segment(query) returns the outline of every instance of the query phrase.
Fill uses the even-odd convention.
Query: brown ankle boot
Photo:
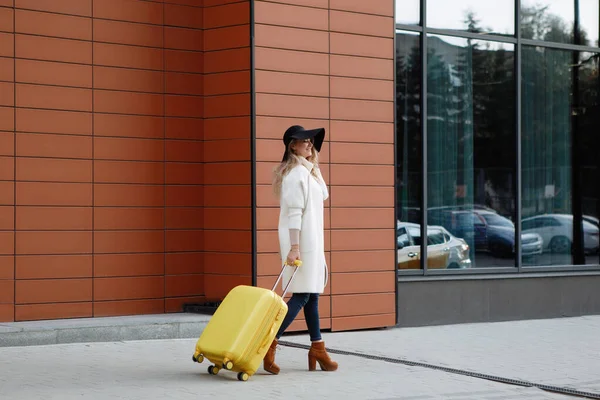
[[[275,363],[275,357],[276,347],[278,343],[277,339],[274,339],[264,358],[263,363],[264,370],[268,372],[276,375],[280,372],[280,368]]]
[[[316,363],[318,362],[322,371],[336,371],[338,367],[338,364],[330,359],[329,355],[326,351],[324,342],[312,342],[311,347],[308,354],[309,371],[313,371],[316,370]]]

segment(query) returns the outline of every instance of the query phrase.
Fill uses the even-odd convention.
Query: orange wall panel
[[[258,70],[255,74],[255,87],[258,92],[262,93],[285,94],[320,97],[329,97],[329,80],[327,76],[304,74],[297,74],[284,72],[262,71]]]
[[[165,278],[165,296],[170,297],[183,297],[196,295],[200,293],[204,293],[204,274],[197,274],[195,275],[179,275],[171,276],[167,275]]]
[[[94,17],[104,19],[116,20],[134,22],[153,24],[163,24],[163,7],[160,3],[148,2],[144,2],[133,0],[103,0],[93,2],[93,13]]]
[[[303,73],[309,74],[326,75],[329,73],[329,55],[321,53],[309,53],[300,51],[277,49],[278,48],[257,47],[255,50],[255,74],[262,70]]]
[[[218,72],[248,70],[250,69],[250,47],[241,47],[243,48],[228,49],[210,52],[205,53],[204,72],[207,74]]]
[[[203,250],[204,235],[206,231],[200,230],[168,230],[166,233],[166,237],[165,250],[168,252],[173,252],[196,251]]]
[[[92,301],[92,279],[45,279],[43,280],[17,280],[15,287],[15,304],[47,303]]]
[[[166,206],[201,206],[202,204],[203,194],[205,190],[203,186],[183,185],[166,186]]]
[[[392,59],[386,59],[359,57],[354,56],[338,55],[331,54],[330,61],[331,74],[337,76],[358,77],[363,78],[384,79],[388,79],[393,76],[394,62]]]
[[[86,64],[91,64],[92,58],[92,43],[87,41],[64,39],[51,37],[35,36],[17,34],[15,37],[15,54],[17,58],[68,62]],[[2,43],[2,35],[0,35],[0,43]]]
[[[168,229],[201,229],[205,226],[204,213],[204,209],[201,207],[188,208],[178,207],[176,208],[167,208],[166,211],[165,227]]]
[[[394,16],[394,0],[371,0],[367,2],[360,0],[330,0],[329,4],[332,10],[341,10],[367,14],[374,14],[388,16]],[[393,30],[393,27],[388,28]]]
[[[340,272],[383,271],[389,270],[389,266],[394,264],[394,252],[387,250],[355,250],[351,251],[331,251],[331,272],[336,273]]]
[[[17,206],[35,205],[44,206],[91,206],[93,201],[92,198],[92,185],[79,183],[57,183],[35,182],[16,182],[16,202]]]
[[[62,230],[74,231],[83,230],[92,230],[92,215],[93,211],[91,207],[25,207],[21,206],[16,208],[16,229],[21,231]]]
[[[331,52],[340,55],[350,55],[368,57],[393,59],[394,54],[393,39],[389,38],[374,37],[341,33],[331,33],[330,40]],[[393,30],[393,24],[389,27]]]
[[[164,166],[162,162],[145,162],[123,161],[94,161],[94,182],[101,183],[120,183],[143,184],[163,184],[165,179]],[[114,187],[120,191],[123,187]]]
[[[254,1],[255,22],[257,24],[276,25],[316,30],[328,30],[329,19],[328,10],[309,7],[305,7],[262,1]]]
[[[93,280],[94,288],[94,301],[117,300],[145,299],[160,298],[164,296],[165,281],[163,276],[147,276],[145,277],[129,277],[107,278],[96,278]]]
[[[150,299],[148,300],[134,300],[112,301],[97,301],[93,303],[93,315],[96,317],[119,316],[137,314],[156,314],[163,313],[165,309],[164,299]]]
[[[96,207],[94,210],[94,230],[159,230],[163,228],[164,224],[165,212],[164,208],[131,208],[109,207]]]
[[[174,71],[194,73],[203,73],[204,58],[204,54],[199,52],[194,52],[178,50],[168,50],[164,49],[164,57],[165,69],[168,71]]]
[[[92,113],[49,110],[32,109],[16,108],[16,130],[19,132],[44,133],[50,133],[68,135],[92,135]]]
[[[312,30],[256,24],[255,29],[255,40],[256,46],[275,48],[280,49],[297,50],[312,52],[327,53],[329,50],[329,34],[324,31],[318,31]]]
[[[87,254],[91,253],[92,247],[92,233],[84,231],[18,231],[16,233],[16,241],[15,254],[20,255],[79,254]]]
[[[168,117],[164,119],[164,134],[166,139],[178,139],[201,140],[204,136],[204,131],[203,120],[190,118],[178,118]]]
[[[395,24],[392,16],[387,17],[351,12],[331,10],[330,15],[330,30],[333,32],[342,32],[372,36],[393,37]]]
[[[232,139],[230,140],[214,140],[210,141],[206,140],[204,143],[204,161],[207,163],[216,162],[239,161],[248,161],[251,159],[250,148],[250,139]]]
[[[66,87],[60,87],[36,85],[24,84],[16,84],[16,107],[33,108],[50,109],[72,111],[92,111],[92,91],[89,89],[85,89]]]
[[[15,250],[15,237],[14,232],[10,231],[0,231],[0,255],[14,255]]]
[[[76,136],[48,134],[16,133],[16,149],[19,156],[24,157],[64,158],[89,160],[92,156],[92,138],[88,136]]]
[[[198,274],[204,272],[204,253],[200,252],[187,252],[183,253],[165,253],[165,275],[191,274]]]
[[[159,26],[125,22],[95,19],[93,29],[94,40],[100,42],[129,45],[162,48],[163,44],[163,27]]]
[[[17,9],[15,15],[15,32],[44,36],[57,37],[82,40],[92,40],[92,20],[89,18],[51,13],[23,10]]]
[[[93,315],[92,307],[92,302],[74,302],[72,303],[58,303],[36,304],[15,305],[14,309],[15,321],[41,320],[92,317]]]
[[[143,47],[93,42],[94,65],[133,68],[140,68],[154,70],[162,70],[164,61],[168,58],[163,49]],[[90,45],[90,55],[92,54]]]
[[[251,189],[250,185],[222,185],[216,186],[209,186],[205,187],[204,204],[207,207],[243,207],[251,204]]]
[[[0,155],[5,156],[15,156],[15,134],[12,132],[0,132]]]
[[[163,206],[165,195],[165,187],[161,185],[141,185],[129,184],[125,185],[119,184],[94,184],[94,198],[93,200],[94,206],[121,206],[125,207],[129,206],[138,207],[158,207]]]
[[[15,59],[16,82],[44,85],[50,85],[67,86],[85,88],[92,88],[92,67],[88,65],[69,64],[58,62],[53,62],[33,60],[23,60]]]
[[[122,230],[124,231],[94,231],[94,252],[98,254],[101,253],[110,253],[163,252],[165,247],[165,232],[162,230],[152,230],[130,231]]]
[[[376,314],[360,316],[331,318],[331,327],[333,331],[342,331],[373,328],[394,326],[396,323],[396,313],[390,313],[388,314]]]
[[[50,279],[73,278],[88,278],[92,277],[92,255],[33,255],[31,256],[16,256],[16,279]]]
[[[204,30],[204,51],[211,51],[229,49],[249,46],[250,42],[250,24],[246,25],[243,25]]]
[[[329,0],[272,0],[273,2],[287,4],[304,6],[311,7],[323,8],[327,9],[328,8]]]
[[[206,7],[204,10],[204,18],[203,25],[204,29],[210,29],[238,25],[250,24],[250,2],[246,1],[240,2],[230,2],[231,4],[216,5],[211,7]]]
[[[194,95],[201,96],[204,92],[204,75],[199,74],[187,73],[167,72],[165,75],[165,93],[187,95]]]
[[[207,119],[204,121],[205,125],[204,127],[205,131],[205,140],[236,139],[249,139],[251,130],[251,119],[249,115],[246,116],[239,116],[224,118]]]
[[[14,280],[15,274],[15,263],[14,265],[15,260],[14,256],[10,255],[10,256],[4,255],[0,257],[0,279]]]
[[[92,14],[92,0],[55,0],[48,2],[49,1],[29,0],[14,0],[14,4],[16,8],[52,12],[64,14],[77,15],[90,17]]]
[[[13,180],[14,178],[15,169],[14,164],[14,157],[0,157],[0,180]]]
[[[164,9],[164,21],[165,25],[183,27],[200,29],[207,28],[203,23],[204,8],[190,7],[182,5],[169,4],[165,4]]]
[[[252,268],[252,255],[250,252],[238,253],[229,253],[207,252],[205,255],[205,273],[227,275],[241,275],[246,274],[248,270]]]
[[[94,254],[94,277],[116,277],[135,276],[158,275],[163,275],[165,271],[165,255],[162,253],[134,253],[130,254]]]

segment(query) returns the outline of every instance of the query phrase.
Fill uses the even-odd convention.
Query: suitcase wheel
[[[204,359],[203,355],[198,355],[198,356],[197,358],[194,354],[192,357],[192,358],[194,362],[201,363],[205,360]]]
[[[237,376],[238,380],[243,381],[248,381],[249,377],[249,375],[247,373],[243,372],[239,372]]]
[[[217,375],[220,370],[218,367],[212,365],[208,367],[208,373],[212,375]]]
[[[225,360],[223,364],[223,368],[227,370],[231,370],[233,367],[233,362],[229,360]]]

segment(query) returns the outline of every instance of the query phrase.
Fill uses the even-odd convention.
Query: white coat
[[[315,178],[310,172],[315,166],[301,156],[302,165],[297,165],[284,177],[282,182],[278,231],[282,264],[284,263],[291,248],[289,229],[300,229],[300,258],[303,263],[289,287],[288,292],[293,293],[323,293],[327,280],[327,268],[324,249],[324,202],[329,196],[328,190],[320,171],[316,170],[319,179]],[[286,266],[282,280],[282,289],[286,286],[292,275],[293,267]]]

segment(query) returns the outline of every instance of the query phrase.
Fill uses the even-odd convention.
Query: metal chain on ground
[[[533,387],[550,392],[583,398],[596,399],[600,399],[600,393],[596,393],[581,391],[564,387],[555,386],[502,377],[463,370],[420,362],[412,361],[400,358],[393,358],[335,349],[327,348],[328,353],[359,357],[373,360],[432,369],[454,374],[460,375],[524,387]],[[285,341],[278,341],[278,345],[309,350],[311,346]]]

